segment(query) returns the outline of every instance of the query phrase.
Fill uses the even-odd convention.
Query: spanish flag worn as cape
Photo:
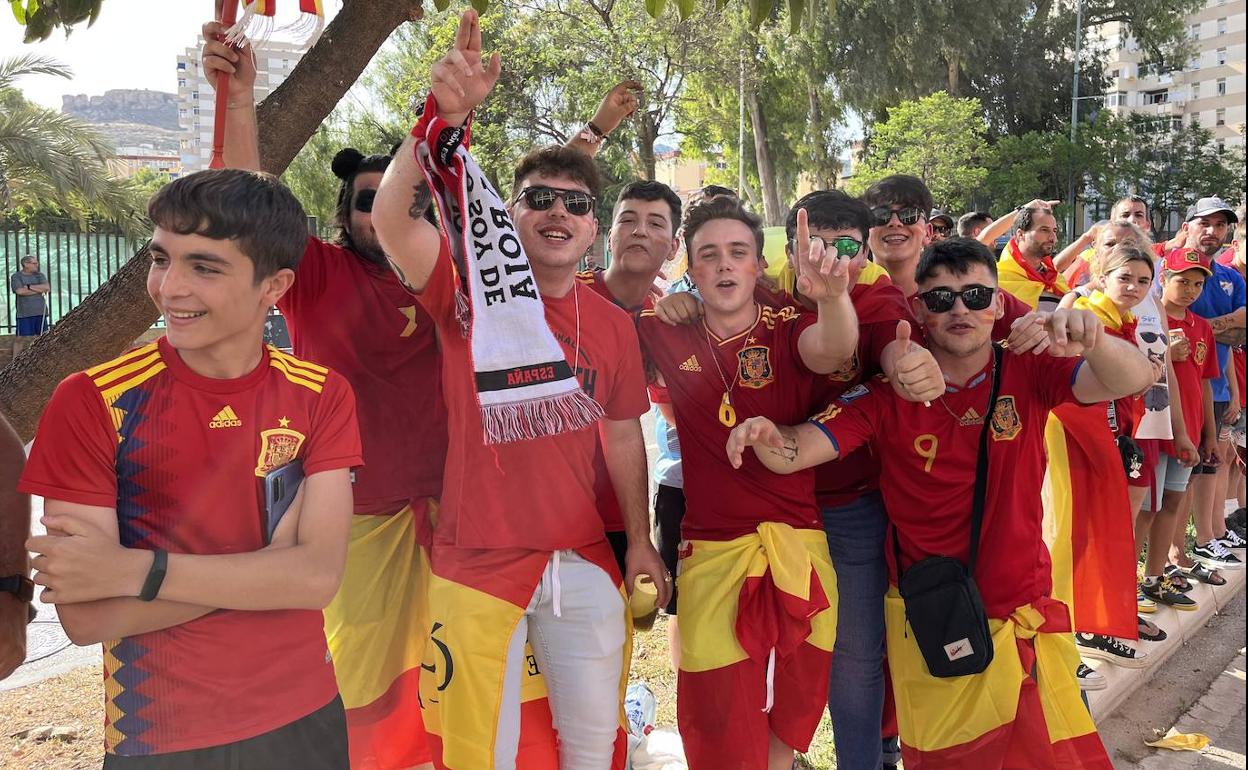
[[[885,600],[888,662],[896,705],[904,765],[909,770],[1112,770],[1112,765],[1081,696],[1075,673],[1079,661],[1066,606],[1048,597],[1016,609],[1007,619],[988,619],[995,656],[986,671],[972,676],[941,678],[931,677],[914,638],[908,631],[904,603],[895,587],[890,587]]]
[[[1015,239],[1010,239],[998,262],[998,286],[1031,306],[1033,310],[1037,307],[1041,296],[1046,293],[1059,297],[1071,291],[1068,285],[1049,257],[1043,260],[1044,271],[1040,272],[1033,268],[1021,254]]]
[[[1074,307],[1092,311],[1104,325],[1107,334],[1128,342],[1133,345],[1138,345],[1136,334],[1139,320],[1129,311],[1121,314],[1114,302],[1100,290],[1095,290],[1087,297],[1079,297]],[[1143,398],[1137,395],[1130,395],[1114,401],[1116,425],[1110,425],[1116,436],[1126,435],[1132,437],[1144,411]]]
[[[1108,424],[1105,403],[1087,406],[1070,403],[1053,409],[1044,432],[1048,464],[1043,491],[1045,539],[1052,559],[1053,596],[1071,607],[1075,630],[1132,639],[1138,638],[1135,600],[1135,566],[1134,537],[1125,475],[1120,456]],[[1036,275],[1017,254],[1013,240],[998,264],[1001,287],[1034,306],[1051,285],[1065,292],[1065,283],[1054,271],[1049,283],[1039,283],[1029,276]]]

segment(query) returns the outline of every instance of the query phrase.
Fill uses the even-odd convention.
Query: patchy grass
[[[99,667],[89,666],[21,688],[0,693],[0,767],[28,770],[84,770],[101,767],[103,760],[103,695],[102,674]],[[70,738],[41,740],[13,737],[23,731],[46,726],[71,728],[76,733]]]
[[[668,617],[660,613],[652,629],[646,632],[637,632],[634,637],[632,666],[630,672],[630,682],[645,682],[655,694],[657,702],[657,726],[676,728],[676,676],[672,667],[668,648],[667,627]],[[807,770],[833,770],[836,766],[830,723],[826,711],[811,745],[811,751],[799,758],[798,766]]]

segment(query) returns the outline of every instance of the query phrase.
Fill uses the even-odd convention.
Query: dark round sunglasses
[[[377,191],[376,189],[367,189],[360,191],[356,194],[353,207],[355,211],[363,213],[370,213],[372,212]]]
[[[545,186],[530,186],[521,191],[520,195],[524,200],[527,207],[536,211],[544,211],[550,209],[557,199],[562,200],[565,208],[569,214],[576,216],[583,216],[592,212],[595,206],[595,197],[584,191],[562,189]]]
[[[967,309],[973,311],[982,311],[991,305],[996,288],[979,285],[970,285],[959,291],[946,288],[937,288],[924,292],[919,295],[930,312],[937,313],[950,312],[959,296]]]
[[[888,206],[882,206],[871,209],[871,214],[873,226],[883,226],[888,224],[895,213],[900,223],[905,226],[913,225],[924,216],[924,212],[916,207],[910,207],[895,210]]]

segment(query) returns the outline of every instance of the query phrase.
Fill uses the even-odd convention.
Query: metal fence
[[[16,298],[10,286],[10,277],[21,268],[21,259],[28,255],[38,257],[39,269],[48,279],[51,290],[46,296],[50,321],[55,323],[113,275],[137,251],[138,243],[115,234],[70,231],[0,230],[0,261],[5,283],[0,305],[0,334],[13,334],[16,330]]]

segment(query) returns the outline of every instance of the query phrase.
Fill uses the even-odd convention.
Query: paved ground
[[[1100,727],[1101,736],[1114,761],[1116,770],[1226,770],[1230,768],[1245,768],[1245,593],[1240,593],[1222,612],[1211,619],[1203,633],[1172,656],[1156,673],[1152,680],[1126,700]],[[1212,739],[1211,747],[1201,754],[1155,749],[1144,744],[1168,733],[1172,727],[1181,733],[1204,733]]]

